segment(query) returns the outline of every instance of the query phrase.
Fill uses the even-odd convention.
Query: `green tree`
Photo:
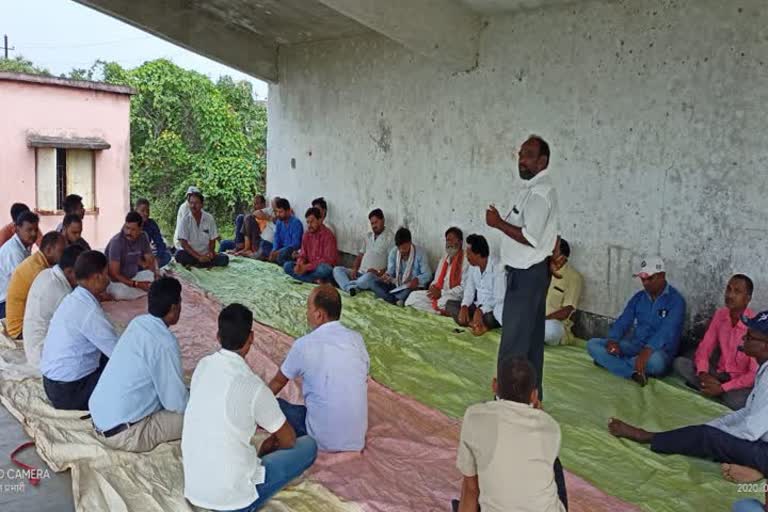
[[[0,71],[33,74],[48,76],[52,76],[50,72],[46,69],[35,66],[33,62],[26,59],[20,55],[10,59],[0,59]]]

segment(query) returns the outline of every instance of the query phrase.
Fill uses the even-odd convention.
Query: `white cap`
[[[190,186],[187,190],[187,195],[194,193],[200,193],[200,189],[194,186]]]
[[[641,261],[639,269],[632,275],[634,277],[646,278],[665,271],[664,261],[658,256],[651,257],[645,258]]]

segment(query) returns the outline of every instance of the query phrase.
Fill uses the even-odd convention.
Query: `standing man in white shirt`
[[[179,237],[178,239],[179,232],[179,228],[184,217],[189,214],[190,210],[189,205],[189,200],[190,196],[194,193],[201,193],[200,189],[194,186],[190,186],[187,190],[186,196],[184,201],[180,205],[177,212],[177,216],[174,235],[173,238],[173,243],[175,247],[178,247]]]
[[[219,236],[215,220],[212,215],[203,210],[204,198],[200,192],[192,192],[189,196],[188,202],[190,211],[182,220],[178,228],[178,243],[175,258],[178,263],[184,266],[192,266],[206,268],[217,266],[227,266],[229,262],[227,254],[215,252],[215,246]]]
[[[32,212],[27,210],[18,215],[15,221],[15,233],[13,237],[0,247],[0,319],[4,319],[6,315],[6,302],[8,286],[10,282],[12,275],[17,266],[25,259],[31,255],[31,248],[38,238],[38,231],[39,217]]]
[[[24,337],[23,342],[27,363],[35,368],[39,368],[44,339],[47,333],[51,319],[59,305],[67,295],[69,295],[76,285],[75,264],[79,255],[85,251],[81,245],[71,245],[64,250],[58,264],[53,267],[44,270],[34,279],[27,298],[23,324]]]
[[[506,358],[516,355],[526,356],[537,371],[539,395],[543,398],[542,378],[543,372],[546,296],[551,277],[549,259],[558,244],[559,218],[557,194],[547,170],[550,157],[549,145],[539,136],[530,136],[521,146],[518,157],[518,172],[524,184],[518,198],[503,218],[492,204],[486,212],[487,225],[502,232],[501,253],[501,262],[506,268],[506,289],[503,312],[502,336],[498,357],[499,364]]]
[[[302,388],[305,405],[293,405],[282,399],[278,399],[281,409],[299,437],[307,432],[316,441],[320,450],[333,452],[348,451],[360,451],[364,448],[368,422],[367,381],[370,362],[362,335],[343,326],[340,322],[342,304],[339,292],[330,285],[317,286],[310,294],[307,303],[307,320],[312,332],[295,341],[285,360],[268,386],[276,396],[283,389],[290,379],[302,378]]]
[[[245,360],[253,342],[253,313],[241,304],[231,304],[222,310],[218,320],[218,338],[222,349],[204,358],[198,363],[192,378],[190,396],[184,418],[181,444],[185,485],[184,495],[195,506],[218,511],[254,511],[259,509],[273,496],[313,464],[317,454],[317,445],[311,437],[304,436],[297,439],[294,430],[283,415],[276,399],[268,387],[250,368]],[[258,451],[250,442],[259,426],[271,434],[261,445]]]
[[[391,231],[386,228],[383,211],[377,208],[371,211],[368,216],[371,228],[362,241],[358,254],[351,269],[341,266],[335,267],[333,271],[334,279],[340,288],[352,296],[356,295],[359,290],[369,290],[374,282],[386,272],[389,251],[394,247],[394,236]]]
[[[651,451],[664,454],[677,454],[702,458],[724,463],[724,475],[727,479],[751,481],[762,480],[768,473],[768,311],[763,311],[751,319],[742,318],[747,328],[740,350],[757,361],[759,367],[753,388],[743,408],[704,424],[685,427],[669,431],[654,433],[628,424],[616,418],[610,418],[609,431],[615,436],[650,445]]]

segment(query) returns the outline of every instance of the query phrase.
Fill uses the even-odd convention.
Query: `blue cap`
[[[764,335],[768,336],[768,311],[764,311],[759,313],[750,319],[745,316],[742,317],[742,322],[750,329],[752,329],[761,333]]]

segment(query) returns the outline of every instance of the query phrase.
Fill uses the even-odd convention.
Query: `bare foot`
[[[729,481],[737,483],[750,483],[759,481],[765,478],[763,474],[759,471],[750,467],[733,464],[721,464],[721,471],[724,478]]]
[[[630,425],[616,418],[611,418],[608,425],[610,433],[615,436],[621,438],[625,438],[642,443],[649,443],[653,437],[652,433]]]

